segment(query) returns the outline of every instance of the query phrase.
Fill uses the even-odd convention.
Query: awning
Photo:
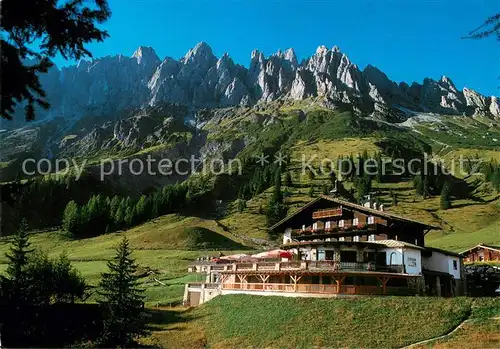
[[[265,259],[266,258],[292,258],[293,254],[289,251],[287,250],[278,249],[274,250],[266,251],[250,256],[253,258]]]

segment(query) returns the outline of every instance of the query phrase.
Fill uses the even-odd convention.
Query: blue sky
[[[179,58],[198,42],[206,41],[218,57],[227,51],[237,63],[248,66],[252,49],[258,48],[267,55],[293,46],[300,59],[310,56],[320,44],[332,48],[335,44],[355,63],[362,69],[368,64],[375,65],[395,81],[422,82],[424,77],[439,79],[442,74],[450,77],[459,88],[466,86],[488,95],[499,95],[500,57],[500,43],[493,38],[482,40],[464,40],[460,38],[479,25],[489,16],[500,11],[500,0],[462,0],[406,1],[402,0],[286,1],[237,1],[222,0],[200,1],[148,0],[109,0],[113,16],[102,27],[109,31],[110,37],[102,43],[87,45],[95,57],[118,54],[131,55],[139,45],[152,46],[161,58],[168,56]],[[58,58],[56,62],[59,66],[69,64]]]

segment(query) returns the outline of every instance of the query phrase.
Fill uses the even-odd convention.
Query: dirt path
[[[456,327],[450,332],[446,334],[418,342],[401,348],[402,349],[406,349],[413,348],[417,346],[425,344],[442,339],[446,338],[452,335],[461,328],[467,323],[467,322],[472,321],[468,318],[464,320]]]

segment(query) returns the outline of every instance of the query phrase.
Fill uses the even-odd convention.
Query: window
[[[306,230],[306,226],[304,225],[302,225],[302,231],[305,231]]]
[[[375,234],[371,234],[370,236],[369,234],[368,241],[373,242],[375,241]]]
[[[325,250],[318,250],[318,261],[324,261],[325,259]]]
[[[325,225],[325,229],[330,229],[330,225],[332,223],[329,221],[327,221]]]
[[[313,222],[313,229],[314,231],[317,230],[318,226],[319,225],[315,222],[314,224]]]
[[[353,239],[354,242],[359,242],[360,239],[359,236],[354,236]]]
[[[456,260],[453,260],[453,270],[457,270],[458,268],[458,264]]]
[[[344,227],[344,220],[340,220],[339,223],[339,227]]]
[[[374,224],[375,222],[375,220],[373,216],[369,216],[367,221],[369,225],[370,224]]]
[[[345,238],[343,237],[339,237],[338,241],[345,241]]]
[[[354,218],[353,221],[353,226],[357,226],[359,223],[359,219],[358,218]]]

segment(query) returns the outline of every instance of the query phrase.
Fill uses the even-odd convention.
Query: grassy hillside
[[[30,240],[33,247],[43,250],[53,257],[65,251],[72,263],[83,275],[91,285],[97,285],[101,273],[107,270],[106,262],[115,255],[115,247],[123,236],[127,236],[134,251],[133,255],[138,262],[140,271],[146,275],[151,274],[141,279],[146,290],[146,301],[150,304],[166,303],[182,300],[185,282],[196,281],[197,275],[187,275],[187,267],[190,262],[198,257],[208,255],[216,256],[220,251],[227,254],[251,250],[251,247],[245,246],[231,237],[212,220],[174,215],[167,215],[126,231],[102,235],[97,237],[77,240],[73,240],[58,232],[51,232],[32,234]],[[9,247],[9,238],[1,238],[0,243],[0,272],[4,271],[6,267],[5,253]]]
[[[396,297],[375,297],[332,299],[308,299],[277,297],[263,297],[243,295],[220,296],[200,307],[183,312],[158,312],[153,316],[154,331],[148,342],[168,347],[185,348],[232,348],[236,347],[255,348],[309,348],[313,347],[354,348],[396,348],[447,333],[471,315],[479,323],[485,323],[489,317],[500,315],[500,300],[487,300],[473,304],[473,299],[461,298],[446,299],[442,298]],[[500,330],[500,323],[496,322],[491,329],[496,331]]]

